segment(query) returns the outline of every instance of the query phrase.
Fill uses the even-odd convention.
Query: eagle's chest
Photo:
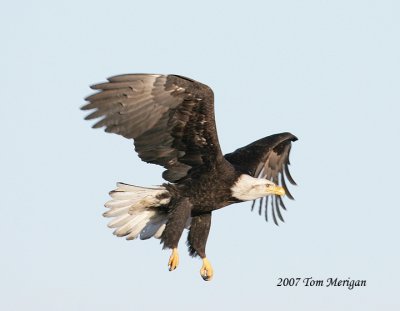
[[[187,189],[187,194],[193,206],[193,212],[207,212],[221,208],[233,203],[231,188],[235,180],[235,176],[227,176],[226,172],[225,175],[221,172],[216,172],[213,174],[206,174],[196,179],[192,179],[192,181]]]

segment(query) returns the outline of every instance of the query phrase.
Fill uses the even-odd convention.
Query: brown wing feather
[[[239,169],[254,177],[263,178],[270,180],[276,184],[281,185],[285,190],[286,194],[289,199],[294,199],[289,190],[286,183],[286,178],[291,184],[296,185],[289,172],[288,166],[290,165],[289,157],[291,146],[291,142],[298,139],[290,133],[282,133],[269,136],[256,141],[244,147],[237,149],[235,152],[225,155],[225,158]],[[272,218],[275,223],[278,224],[278,219],[283,220],[281,213],[280,208],[286,209],[281,196],[275,196],[270,199],[266,198],[265,203],[265,218],[268,219],[268,203],[270,202]],[[263,200],[260,198],[259,213],[261,214]],[[254,208],[255,200],[252,205],[252,209]]]
[[[187,78],[173,75],[143,74],[128,74],[109,78],[107,83],[96,84],[90,88],[99,91],[85,99],[89,102],[80,109],[85,110],[95,109],[85,119],[102,118],[92,126],[96,128],[105,127],[106,132],[115,133],[134,140],[135,148],[139,156],[143,161],[160,165],[167,169],[162,176],[169,182],[175,182],[185,177],[190,168],[201,165],[206,165],[222,155],[219,144],[215,125],[213,99],[213,92],[208,86]]]

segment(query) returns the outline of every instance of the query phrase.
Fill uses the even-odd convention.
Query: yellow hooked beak
[[[279,186],[274,186],[272,190],[272,194],[279,195],[279,196],[283,196],[285,195],[285,191],[283,187]]]

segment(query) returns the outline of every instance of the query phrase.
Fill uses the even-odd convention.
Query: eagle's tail
[[[110,209],[102,215],[106,217],[115,217],[107,224],[111,228],[116,228],[114,234],[120,237],[125,236],[127,240],[136,239],[139,235],[141,239],[147,239],[153,237],[160,238],[168,218],[166,207],[171,200],[171,196],[166,188],[162,186],[154,188],[147,188],[121,183],[117,183],[117,189],[110,192],[111,200],[105,203],[105,207]]]

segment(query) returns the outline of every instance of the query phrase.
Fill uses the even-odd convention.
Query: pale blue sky
[[[400,273],[398,180],[399,168],[400,3],[396,1],[195,1],[166,1],[14,1],[3,5],[0,13],[1,121],[0,185],[2,197],[0,235],[0,310],[212,310],[222,307],[226,310],[305,310],[356,310],[399,310],[398,298]],[[188,257],[185,244],[181,242],[181,264],[175,272],[167,272],[168,252],[162,250],[157,240],[128,242],[114,237],[101,216],[108,192],[119,181],[141,185],[161,184],[161,168],[140,162],[130,142],[118,136],[92,130],[79,108],[90,91],[87,85],[102,81],[109,76],[129,72],[174,73],[191,77],[213,87],[216,97],[216,116],[221,146],[226,153],[269,134],[288,130],[300,137],[291,150],[291,171],[299,186],[291,189],[297,201],[287,202],[286,223],[277,227],[250,211],[250,202],[232,206],[214,213],[207,252],[215,270],[214,281],[206,283],[199,276],[200,260]],[[276,287],[278,277],[349,278],[367,280],[367,287],[354,289],[338,288]]]

